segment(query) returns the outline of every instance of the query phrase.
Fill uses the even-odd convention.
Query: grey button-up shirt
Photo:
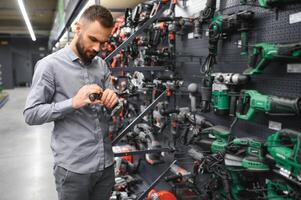
[[[74,172],[79,173],[92,173],[101,170],[113,164],[113,155],[111,142],[108,138],[108,123],[109,117],[106,113],[104,107],[100,105],[88,105],[82,108],[76,110],[72,108],[72,99],[81,87],[88,84],[96,84],[104,89],[108,88],[113,89],[110,79],[110,72],[104,60],[98,57],[94,58],[90,65],[82,65],[79,61],[79,59],[69,46],[66,47],[40,60],[36,65],[35,71],[30,92],[27,98],[24,113],[25,121],[31,125],[38,125],[49,122],[54,122],[54,127],[51,140],[51,146],[54,156],[55,164]]]

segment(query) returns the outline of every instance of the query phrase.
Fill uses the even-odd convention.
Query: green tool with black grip
[[[266,157],[272,162],[273,171],[285,178],[295,185],[301,188],[301,132],[293,130],[287,129],[283,129],[269,136],[266,143],[268,153]]]
[[[242,90],[239,99],[238,99],[236,115],[239,119],[247,120],[251,120],[258,111],[263,112],[270,115],[285,116],[292,116],[299,115],[300,113],[301,102],[299,97],[297,98],[280,97],[276,96],[266,95],[262,94],[255,90]]]
[[[251,51],[249,54],[249,60],[248,67],[243,73],[243,74],[248,75],[261,74],[265,67],[274,61],[286,63],[294,63],[301,62],[301,43],[280,44],[272,43],[258,43],[253,46]]]
[[[213,18],[211,23],[209,26],[209,53],[211,53],[214,55],[218,54],[217,53],[217,47],[218,39],[221,37],[226,37],[231,34],[238,32],[241,33],[241,47],[242,45],[241,55],[247,55],[248,53],[248,32],[251,28],[252,23],[254,19],[254,13],[253,11],[243,10],[245,11],[240,11],[236,13],[228,15],[219,15]]]

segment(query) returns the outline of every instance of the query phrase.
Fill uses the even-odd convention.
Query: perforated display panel
[[[289,19],[291,14],[301,12],[301,4],[294,4],[280,7],[282,9],[267,9],[256,6],[246,5],[240,5],[240,0],[221,0],[219,9],[216,15],[221,14],[229,14],[244,10],[252,10],[255,14],[255,19],[251,30],[249,33],[249,45],[262,42],[285,43],[294,43],[301,42],[301,22],[297,23],[291,24]],[[297,97],[301,96],[301,73],[287,73],[287,64],[281,63],[272,63],[265,68],[262,74],[251,77],[251,81],[247,84],[245,88],[258,90],[260,93],[288,97]],[[255,116],[254,121],[246,121],[238,120],[233,130],[234,135],[247,136],[255,136],[263,138],[267,137],[273,130],[268,129],[269,120],[283,123],[281,128],[288,128],[301,130],[301,116],[289,117],[270,116],[260,113]],[[240,33],[230,35],[227,39],[219,41],[217,63],[214,68],[214,72],[230,72],[241,73],[247,68],[247,56],[240,56],[241,49],[237,46],[240,39]],[[180,56],[182,54],[200,56],[203,62],[208,53],[208,37],[205,33],[205,29],[203,39],[190,39],[186,36],[182,37],[177,37],[177,51]],[[200,85],[202,76],[200,72],[201,65],[199,58],[178,57],[176,70],[181,74],[187,85],[191,82],[195,82]],[[218,124],[229,126],[233,119],[229,117],[219,116],[212,113],[202,114],[215,123]],[[189,104],[188,97],[184,98],[180,95],[181,104],[185,105]],[[196,11],[187,6],[188,14],[190,9]]]

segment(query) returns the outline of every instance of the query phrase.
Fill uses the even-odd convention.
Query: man
[[[79,21],[76,25],[74,38],[68,46],[38,61],[35,71],[30,92],[27,99],[24,112],[25,121],[30,125],[38,125],[49,122],[54,122],[54,126],[51,144],[55,162],[54,167],[54,172],[56,187],[58,194],[59,200],[102,200],[109,199],[112,188],[114,184],[114,178],[113,156],[112,147],[107,135],[108,131],[108,116],[105,111],[104,107],[109,110],[117,103],[118,98],[113,89],[109,70],[105,62],[100,57],[95,57],[100,50],[101,46],[107,41],[114,23],[111,13],[104,7],[95,5],[88,8],[82,15]],[[101,99],[91,102],[88,96],[92,93],[102,93]]]

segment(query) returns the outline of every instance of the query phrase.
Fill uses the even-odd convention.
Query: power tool
[[[213,18],[211,23],[209,26],[209,52],[214,55],[218,54],[217,53],[217,49],[218,41],[221,36],[224,38],[234,33],[239,32],[241,33],[241,43],[242,41],[241,47],[242,45],[241,55],[247,55],[248,51],[248,31],[250,30],[252,23],[254,20],[254,13],[253,11],[243,10],[245,11],[240,11],[237,13],[232,14],[228,15],[219,15]]]
[[[211,97],[212,87],[213,81],[212,83],[211,72],[212,74],[214,64],[216,64],[216,59],[218,44],[218,42],[221,36],[224,38],[225,37],[236,32],[241,32],[242,49],[241,54],[245,56],[248,52],[248,34],[247,34],[251,27],[254,17],[254,12],[245,10],[246,11],[240,11],[236,13],[228,15],[220,15],[213,18],[209,26],[209,53],[204,62],[201,68],[201,72],[205,74],[202,80],[201,90],[202,98],[202,102],[201,107],[203,112],[209,112],[210,110]]]
[[[122,109],[123,108],[125,103],[126,103],[125,100],[121,99],[118,99],[118,101],[114,107],[112,109],[110,113],[111,117],[116,115],[119,114],[119,113]],[[89,99],[92,103],[93,102],[96,100],[100,100],[102,97],[102,93],[92,93],[89,95]]]
[[[166,190],[162,190],[157,192],[156,190],[152,189],[148,194],[147,198],[145,199],[148,200],[177,200],[176,196],[172,193],[171,192]]]
[[[216,0],[207,0],[206,5],[206,6],[203,10],[198,13],[198,16],[195,16],[194,20],[193,21],[194,28],[193,29],[193,34],[194,38],[201,38],[203,30],[202,31],[202,26],[204,23],[208,23],[213,17],[216,9]]]
[[[144,123],[140,123],[135,126],[134,127],[133,131],[136,135],[135,140],[136,138],[136,144],[139,148],[141,150],[147,150],[161,148],[161,144],[159,142],[156,138],[151,127],[148,124]],[[152,165],[155,165],[163,162],[161,154],[161,152],[157,153],[149,153],[145,154],[145,158],[148,163]]]
[[[198,87],[196,83],[192,83],[188,85],[187,89],[189,93],[189,96],[191,104],[191,112],[195,112],[197,110],[196,101],[196,94],[198,90]]]
[[[283,129],[269,136],[266,143],[268,153],[266,157],[271,161],[273,167],[273,171],[285,178],[292,183],[299,187],[301,186],[301,132],[293,130],[287,129]]]
[[[301,62],[301,43],[280,44],[272,43],[259,43],[252,46],[252,51],[251,51],[248,63],[248,67],[243,73],[243,74],[250,75],[258,74],[262,73],[262,72],[267,65],[274,61],[286,63],[290,63]]]
[[[297,0],[258,0],[259,6],[263,7],[264,8],[269,8],[278,7],[292,3],[296,3],[301,1]],[[243,5],[247,3],[249,1],[247,0],[241,0],[241,4],[243,4]],[[253,0],[251,1],[255,1],[257,0]]]
[[[216,125],[208,128],[203,129],[200,134],[194,136],[189,143],[197,146],[203,150],[205,152],[209,152],[213,153],[222,152],[225,150],[225,146],[227,145],[230,138],[230,133],[229,129],[223,126]]]
[[[269,167],[265,162],[263,154],[264,152],[264,146],[263,142],[253,138],[234,138],[229,144],[226,148],[225,163],[226,166],[230,166],[241,167],[246,170],[249,171],[268,171]]]
[[[267,179],[267,199],[270,200],[275,200],[273,199],[282,200],[293,200],[300,199],[301,197],[301,196],[300,192],[296,189],[292,188],[287,182],[279,179],[277,180],[273,180]]]
[[[266,164],[264,154],[264,143],[256,139],[252,138],[234,138],[225,148],[225,154],[224,163],[229,174],[231,178],[231,196],[235,199],[259,199],[264,196],[262,188],[263,189],[265,185],[265,176],[269,173],[270,169],[268,165]]]
[[[270,115],[285,116],[294,116],[300,114],[300,109],[301,105],[300,98],[294,98],[282,97],[267,95],[262,94],[255,90],[242,90],[238,102],[237,108],[236,115],[239,119],[248,120],[252,119],[257,111],[265,112],[265,113]]]
[[[193,173],[183,168],[178,165],[173,165],[170,170],[173,174],[174,175],[167,176],[164,178],[166,182],[183,183],[189,180],[193,175]]]
[[[234,116],[235,114],[236,106],[236,102],[239,92],[237,92],[238,86],[245,84],[248,82],[249,78],[248,76],[236,73],[212,73],[211,75],[213,79],[212,92],[212,104],[214,112],[219,115],[224,115],[229,114],[230,116]]]

